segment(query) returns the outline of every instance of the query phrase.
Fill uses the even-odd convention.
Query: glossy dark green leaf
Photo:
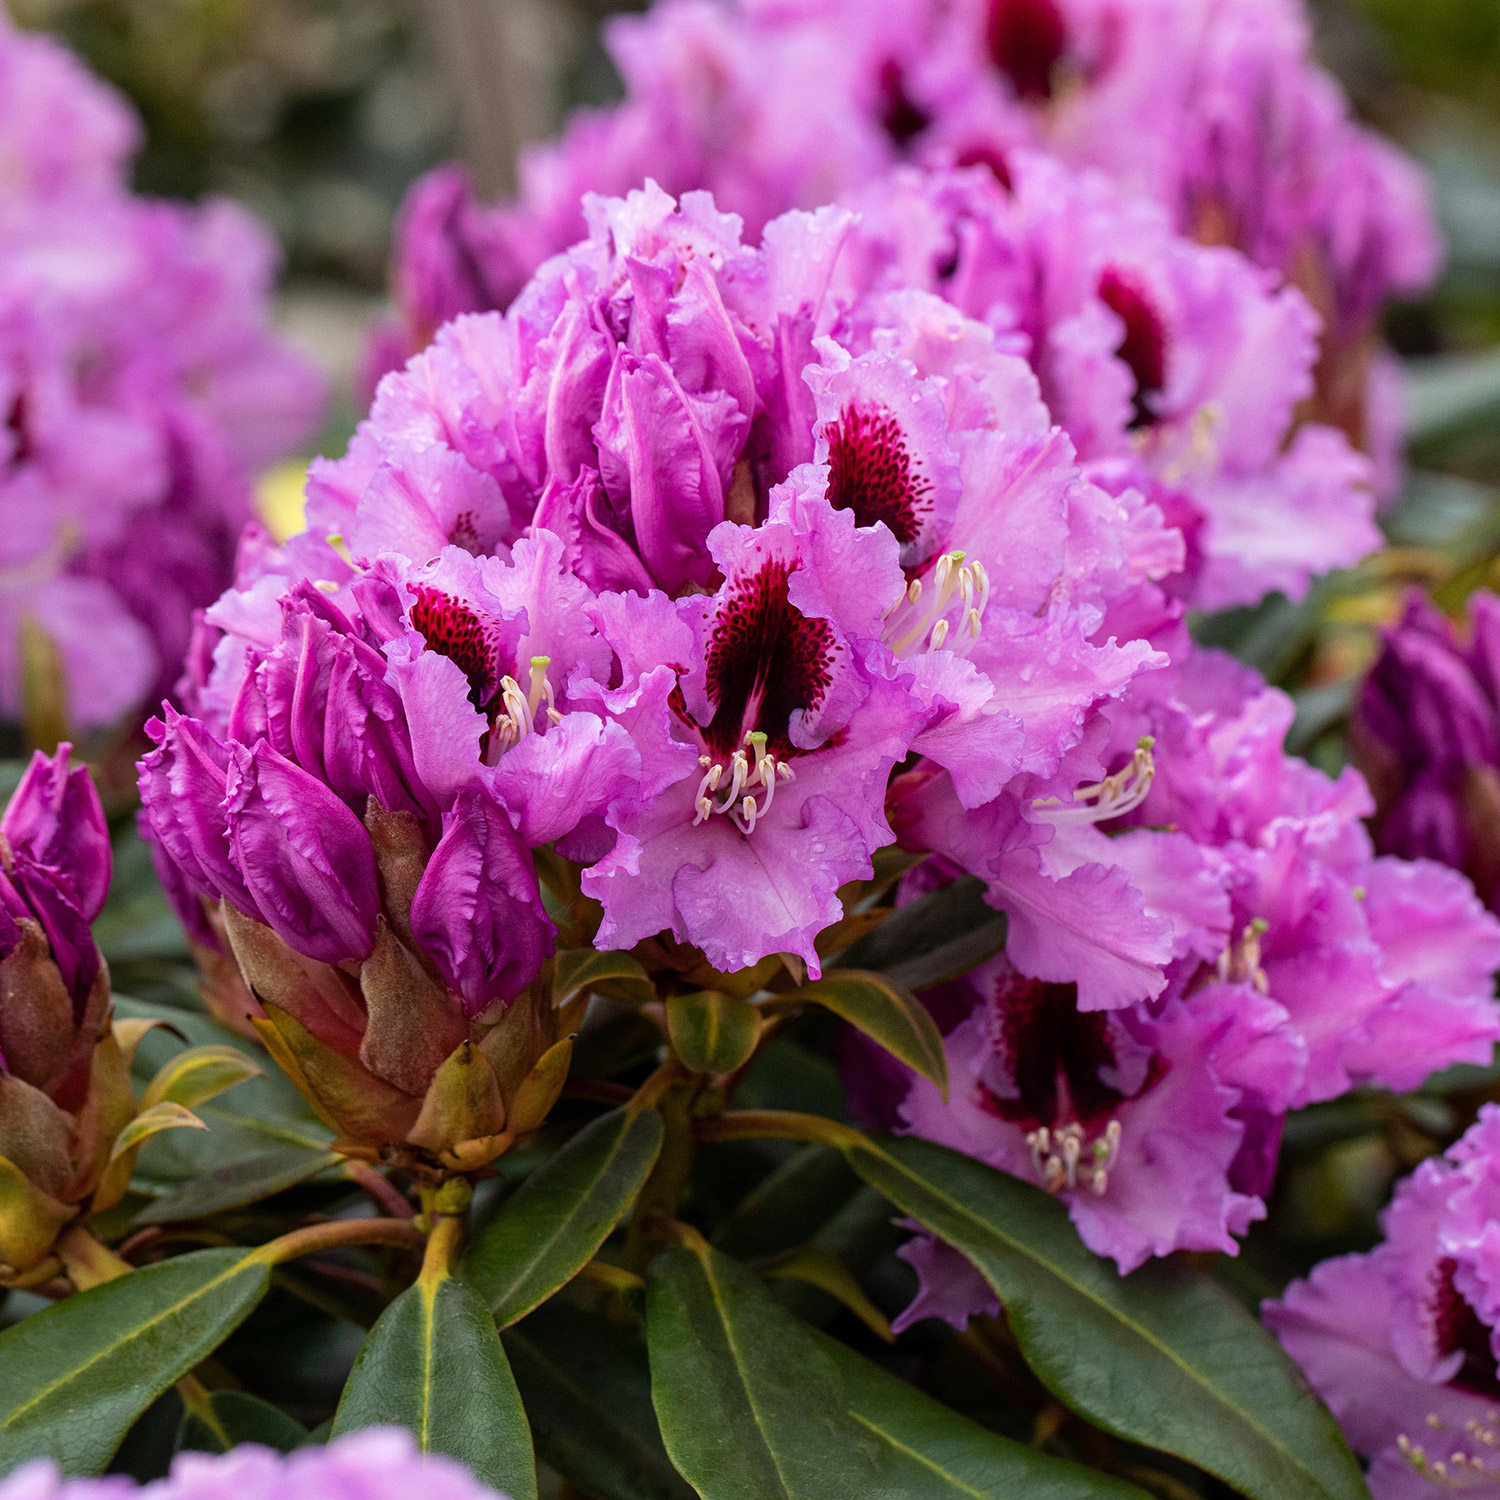
[[[744,1261],[779,1254],[811,1239],[856,1192],[867,1192],[840,1152],[823,1146],[811,1145],[801,1149],[768,1174],[737,1204],[712,1239],[722,1251]]]
[[[646,971],[639,962],[628,953],[617,951],[601,952],[592,948],[562,950],[557,953],[554,964],[553,992],[555,1005],[561,1006],[583,991],[599,987],[644,1003],[655,998],[655,990]]]
[[[643,1344],[626,1331],[555,1298],[503,1335],[541,1458],[583,1492],[600,1500],[693,1500],[693,1490],[674,1469],[663,1447],[651,1399],[650,1372]]]
[[[983,926],[997,914],[985,903],[983,882],[967,875],[935,891],[929,892],[895,910],[879,927],[856,942],[837,959],[839,967],[885,971],[928,954]]]
[[[1045,1384],[1069,1407],[1117,1436],[1188,1459],[1256,1500],[1365,1500],[1368,1491],[1336,1424],[1266,1329],[1209,1278],[1180,1263],[1155,1260],[1127,1278],[1083,1247],[1061,1204],[1039,1190],[961,1154],[919,1139],[879,1137],[847,1148],[850,1164],[899,1208],[972,1259],[1001,1299],[1025,1359]]]
[[[408,1428],[421,1451],[443,1453],[465,1464],[486,1484],[515,1500],[536,1500],[536,1475],[530,1435],[520,1397],[488,1309],[480,1295],[460,1278],[422,1278],[391,1302],[365,1341],[343,1393],[333,1425],[333,1436],[371,1426],[394,1423]]]
[[[1053,1457],[995,1434],[885,1371],[838,1341],[819,1335],[819,1341],[842,1377],[850,1414],[879,1442],[882,1470],[899,1491],[915,1500],[974,1500],[1014,1496],[1032,1500],[1148,1500],[1144,1492],[1130,1484],[1075,1463]]]
[[[753,1275],[719,1252],[705,1247],[672,1249],[657,1257],[647,1279],[647,1329],[653,1399],[666,1449],[678,1469],[706,1500],[864,1500],[902,1493],[882,1476],[877,1443],[850,1415],[841,1378],[810,1330],[782,1308]]]
[[[331,1152],[293,1145],[270,1148],[254,1156],[215,1167],[165,1193],[136,1215],[133,1222],[138,1225],[163,1224],[199,1218],[255,1203],[339,1165],[342,1158]]]
[[[787,1000],[822,1006],[848,1022],[937,1086],[945,1098],[949,1081],[943,1039],[929,1011],[908,989],[884,975],[866,971],[838,969],[794,991]]]
[[[57,1304],[0,1334],[0,1474],[36,1456],[52,1457],[67,1473],[85,1475],[103,1471],[132,1423],[158,1396],[220,1344],[258,1303],[269,1285],[270,1269],[253,1252],[210,1248],[144,1268]]]
[[[669,1035],[677,1055],[686,1066],[694,1071],[714,1075],[732,1072],[740,1068],[753,1054],[761,1030],[761,1019],[755,1008],[742,998],[712,990],[671,996],[666,1006]]]
[[[252,1443],[285,1453],[307,1444],[311,1440],[307,1430],[276,1406],[247,1392],[232,1390],[217,1390],[209,1394],[213,1425],[191,1411],[184,1417],[178,1436],[177,1448],[218,1453],[242,1443]]]
[[[464,1275],[486,1300],[502,1328],[518,1320],[571,1279],[591,1259],[630,1206],[654,1165],[662,1141],[663,1121],[654,1109],[632,1116],[622,1108],[591,1123],[552,1158],[537,1169],[476,1236],[464,1261]]]

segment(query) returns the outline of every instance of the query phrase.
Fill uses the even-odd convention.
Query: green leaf
[[[895,1205],[970,1258],[998,1294],[1026,1361],[1059,1399],[1089,1420],[1120,1437],[1183,1457],[1257,1500],[1368,1500],[1361,1474],[1335,1422],[1267,1331],[1215,1282],[1179,1262],[1152,1261],[1126,1279],[1084,1247],[1060,1203],[1036,1188],[949,1149],[915,1138],[879,1137],[845,1147],[852,1166]]]
[[[976,878],[968,875],[897,908],[880,926],[847,949],[838,959],[838,967],[886,972],[934,954],[993,922],[998,913],[984,901],[984,884]]]
[[[333,1138],[280,1069],[272,1068],[237,1085],[231,1094],[206,1103],[197,1111],[209,1128],[208,1132],[174,1132],[147,1142],[136,1168],[135,1184],[144,1190],[168,1190],[222,1168],[247,1163],[272,1151],[284,1152],[291,1147],[324,1154]],[[220,1046],[237,1050],[263,1068],[266,1055],[254,1044],[202,1014],[169,1005],[145,1002],[117,994],[114,998],[115,1013],[123,1018],[163,1021],[186,1037],[191,1047]],[[143,1037],[132,1062],[132,1078],[143,1091],[160,1070],[182,1055],[181,1043],[162,1028]]]
[[[161,1102],[170,1102],[192,1109],[208,1102],[237,1084],[265,1075],[265,1069],[240,1046],[210,1045],[192,1048],[179,1054],[159,1069],[142,1097],[143,1106],[148,1107]]]
[[[898,1491],[914,1500],[986,1500],[993,1496],[1013,1496],[1033,1500],[1148,1500],[1143,1491],[1130,1484],[1075,1463],[1053,1457],[995,1434],[885,1371],[836,1340],[819,1334],[818,1341],[841,1375],[851,1417],[879,1441],[882,1469]]]
[[[94,938],[112,968],[140,959],[186,959],[190,955],[185,933],[157,879],[149,846],[130,820],[113,840],[113,873],[107,903],[93,925]],[[1,785],[0,795],[9,795]]]
[[[519,1384],[538,1451],[546,1463],[585,1493],[600,1500],[693,1500],[693,1491],[673,1467],[662,1444],[651,1399],[649,1369],[643,1345],[629,1333],[558,1299],[546,1304],[504,1334],[503,1341]]]
[[[656,1258],[647,1281],[647,1327],[653,1398],[666,1448],[677,1468],[707,1500],[868,1500],[901,1492],[881,1483],[877,1445],[849,1414],[847,1399],[835,1367],[807,1327],[785,1311],[755,1277],[727,1257],[700,1243],[698,1248],[670,1249]]]
[[[334,1437],[366,1427],[394,1423],[408,1428],[422,1452],[443,1453],[465,1464],[481,1481],[515,1500],[537,1500],[536,1475],[530,1435],[521,1400],[489,1311],[479,1294],[462,1279],[424,1276],[385,1309],[362,1347],[340,1401],[332,1429]]]
[[[729,1073],[739,1069],[752,1055],[760,1035],[761,1017],[746,1000],[713,990],[672,996],[667,1002],[666,1011],[670,1039],[681,1061],[692,1071],[714,1075]]]
[[[254,1156],[215,1167],[171,1190],[151,1202],[132,1219],[136,1226],[170,1223],[202,1218],[260,1201],[340,1164],[343,1158],[329,1151],[290,1145],[282,1147],[272,1147]]]
[[[530,1176],[472,1241],[462,1272],[489,1305],[502,1328],[520,1319],[573,1277],[593,1257],[633,1201],[655,1163],[663,1135],[662,1117],[653,1109],[633,1116],[622,1108],[592,1122]]]
[[[942,1036],[928,1011],[908,989],[878,973],[840,969],[798,989],[785,998],[790,1002],[820,1005],[841,1017],[937,1086],[946,1100],[948,1087],[947,1065]]]
[[[592,948],[560,950],[555,957],[553,987],[554,1006],[561,1007],[578,994],[595,987],[605,987],[643,1002],[655,999],[655,989],[646,970],[635,958],[623,951],[598,951]]]
[[[0,1474],[36,1457],[51,1457],[70,1475],[102,1473],[135,1419],[162,1393],[221,1343],[258,1303],[270,1284],[270,1268],[251,1251],[211,1248],[152,1265],[60,1302],[0,1334]]]
[[[254,1443],[285,1454],[310,1442],[308,1431],[277,1407],[249,1393],[233,1390],[217,1390],[208,1394],[215,1426],[190,1411],[184,1418],[177,1439],[177,1449],[221,1453],[241,1443]]]
[[[1490,421],[1500,410],[1500,352],[1491,349],[1481,353],[1442,356],[1406,362],[1405,368],[1408,413],[1407,428],[1409,441],[1415,445],[1430,442],[1477,423]]]
[[[159,1102],[141,1111],[120,1131],[110,1152],[109,1161],[114,1162],[131,1149],[138,1147],[152,1136],[164,1131],[182,1128],[205,1130],[209,1128],[199,1117],[178,1103]]]
[[[809,1240],[828,1222],[830,1215],[846,1205],[855,1192],[868,1192],[840,1152],[820,1145],[809,1145],[795,1152],[750,1190],[711,1238],[719,1250],[742,1260],[753,1260],[785,1252]]]

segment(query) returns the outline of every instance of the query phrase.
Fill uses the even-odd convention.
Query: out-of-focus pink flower
[[[0,31],[0,398],[6,455],[0,490],[11,522],[0,568],[0,716],[20,717],[23,673],[38,671],[37,638],[55,648],[69,723],[82,730],[109,729],[173,685],[189,642],[192,612],[210,603],[230,580],[235,538],[250,514],[249,483],[257,469],[305,439],[322,406],[323,381],[269,329],[268,306],[277,257],[268,235],[241,208],[223,201],[192,207],[132,197],[125,176],[138,129],[122,102],[46,38],[23,35],[6,21]]]
[[[173,1500],[320,1500],[334,1493],[348,1500],[399,1500],[417,1487],[431,1500],[505,1500],[455,1462],[444,1457],[418,1453],[405,1430],[388,1428],[360,1431],[323,1446],[313,1445],[284,1456],[250,1443],[220,1455],[186,1452],[177,1456],[168,1477],[139,1487],[123,1475],[86,1479],[64,1478],[50,1461],[42,1460],[23,1466],[0,1482],[0,1500]]]
[[[1495,1460],[1500,1304],[1500,1247],[1495,1225],[1500,1196],[1500,1110],[1485,1104],[1475,1125],[1442,1156],[1426,1161],[1400,1185],[1382,1220],[1386,1238],[1373,1252],[1328,1260],[1263,1308],[1264,1318],[1330,1406],[1356,1451],[1372,1460],[1368,1478],[1375,1500],[1415,1500],[1452,1490],[1487,1498],[1500,1494],[1500,1467]]]

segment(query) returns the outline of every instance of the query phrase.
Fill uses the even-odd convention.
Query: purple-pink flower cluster
[[[1500,929],[1462,878],[1436,865],[1377,858],[1361,825],[1370,797],[1354,771],[1333,782],[1283,751],[1292,705],[1244,668],[1188,641],[1183,601],[1226,583],[1249,548],[1206,545],[1242,483],[1297,490],[1304,442],[1336,456],[1321,486],[1361,464],[1335,432],[1286,427],[1307,370],[1306,307],[1230,254],[1173,242],[1153,209],[1135,213],[1105,183],[1018,156],[1012,196],[999,200],[974,173],[889,181],[885,205],[781,215],[754,246],[705,193],[588,199],[589,238],[545,264],[506,311],[458,317],[380,389],[345,458],[313,466],[306,533],[280,548],[247,534],[236,586],[208,611],[190,663],[188,716],[166,715],[141,772],[145,814],[166,878],[205,945],[220,911],[240,959],[268,930],[303,968],[297,1021],[398,1091],[403,1140],[444,1050],[501,1019],[543,964],[553,939],[531,851],[564,856],[601,913],[596,946],[625,949],[665,932],[730,971],[782,952],[820,972],[819,935],[843,914],[839,888],[871,875],[873,852],[896,841],[926,856],[906,895],[968,872],[1009,919],[1006,955],[930,1000],[948,1038],[951,1098],[885,1059],[851,1056],[849,1085],[864,1116],[958,1146],[1064,1197],[1087,1243],[1126,1267],[1179,1248],[1228,1250],[1263,1209],[1286,1112],[1368,1082],[1406,1089],[1448,1063],[1487,1058],[1500,1029],[1493,993]],[[987,1297],[953,1258],[918,1244],[927,1305],[959,1318]],[[422,1059],[411,1061],[383,996],[400,963],[425,975]],[[1005,279],[1034,286],[1027,324],[995,313]],[[1047,204],[1058,181],[1057,216],[1077,202],[1104,227],[1067,237]],[[964,247],[944,273],[908,242],[928,235]],[[1267,370],[1269,344],[1303,365],[1294,379]],[[1204,438],[1214,406],[1235,415],[1227,436]]]
[[[1421,175],[1391,147],[1353,122],[1337,84],[1311,62],[1309,29],[1301,0],[1022,0],[898,0],[875,15],[851,0],[661,0],[647,16],[616,19],[606,37],[627,92],[619,106],[576,114],[561,141],[523,154],[519,200],[490,210],[477,205],[463,172],[445,167],[415,189],[398,230],[394,284],[399,316],[370,349],[375,373],[422,346],[441,323],[462,312],[507,306],[535,267],[579,237],[584,192],[623,193],[649,176],[674,193],[705,187],[753,233],[784,211],[835,202],[903,161],[928,167],[979,166],[1009,188],[1017,150],[1043,151],[1073,167],[1101,170],[1132,195],[1157,204],[1175,230],[1206,245],[1233,245],[1280,281],[1300,287],[1318,313],[1324,338],[1314,409],[1377,458],[1387,484],[1398,450],[1399,399],[1373,330],[1386,301],[1424,289],[1441,256]]]
[[[192,611],[211,602],[229,580],[236,537],[250,513],[249,484],[256,470],[305,438],[322,405],[322,379],[269,330],[267,302],[276,256],[261,226],[227,200],[191,207],[134,197],[128,187],[129,160],[140,130],[127,105],[51,40],[25,34],[0,17],[0,499],[7,521],[0,549],[0,717],[15,721],[25,711],[24,682],[49,658],[62,671],[68,722],[80,732],[112,727],[171,688],[189,641]]]
[[[1264,1318],[1341,1422],[1352,1448],[1372,1461],[1367,1480],[1375,1500],[1421,1500],[1450,1491],[1492,1500],[1500,1490],[1500,1239],[1500,1108],[1487,1103],[1475,1124],[1444,1155],[1424,1161],[1398,1188],[1383,1218],[1385,1238],[1372,1252],[1328,1259],[1264,1308]]]
[[[431,1500],[505,1500],[454,1461],[438,1455],[418,1453],[410,1436],[399,1428],[379,1428],[352,1434],[324,1446],[312,1445],[286,1455],[249,1443],[222,1454],[184,1452],[175,1457],[169,1477],[141,1486],[120,1474],[88,1479],[64,1478],[50,1461],[42,1460],[21,1467],[0,1482],[0,1500],[182,1500],[330,1500],[404,1500],[415,1488]]]

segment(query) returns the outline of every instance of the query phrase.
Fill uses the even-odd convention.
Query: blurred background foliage
[[[463,151],[483,183],[498,192],[510,178],[517,141],[552,132],[571,105],[608,99],[619,87],[597,37],[609,0],[8,0],[20,21],[58,32],[136,101],[149,131],[136,178],[145,191],[195,196],[212,191],[238,196],[273,225],[288,254],[282,313],[288,327],[344,381],[341,408],[318,446],[340,451],[355,418],[350,381],[361,330],[381,295],[391,222],[407,184],[432,163]],[[1414,441],[1404,493],[1385,518],[1390,546],[1356,570],[1323,580],[1299,606],[1275,597],[1259,608],[1195,622],[1199,637],[1232,650],[1296,696],[1299,712],[1290,747],[1333,772],[1347,761],[1345,722],[1359,677],[1409,586],[1422,586],[1455,615],[1475,587],[1500,585],[1500,0],[1314,0],[1321,55],[1347,86],[1359,112],[1399,140],[1428,166],[1451,253],[1446,273],[1426,302],[1392,310],[1387,332],[1406,364]],[[1252,1301],[1327,1254],[1369,1245],[1393,1180],[1462,1132],[1483,1100],[1500,1097],[1500,1070],[1461,1069],[1402,1099],[1370,1090],[1306,1111],[1289,1121],[1277,1204],[1237,1262],[1216,1258],[1222,1276]],[[189,986],[179,952],[144,952],[111,952],[122,986],[148,996]],[[865,1274],[876,1300],[900,1306],[905,1272],[888,1258]],[[161,899],[143,864],[138,882],[120,881],[110,913]],[[299,503],[300,474],[280,476],[282,500]],[[825,1058],[810,1057],[831,1089],[837,1087]],[[775,1082],[784,1092],[796,1080],[783,1068]]]

